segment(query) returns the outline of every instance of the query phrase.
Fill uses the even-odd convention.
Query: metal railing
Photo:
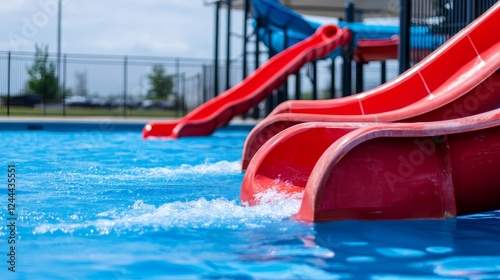
[[[28,72],[35,60],[35,53],[27,52],[0,52],[0,116],[13,115],[52,116],[114,116],[177,117],[182,116],[200,104],[215,96],[213,76],[214,69],[213,60],[189,58],[98,55],[66,54],[62,56],[56,97],[44,100],[39,92],[35,92],[29,87],[28,83],[31,78]],[[168,91],[169,95],[162,98],[148,94],[153,89],[152,80],[147,76],[152,75],[154,66],[160,66],[164,71],[164,76],[169,78],[171,82]],[[231,84],[235,84],[241,80],[241,66],[236,64],[232,68]],[[56,64],[57,58],[55,54],[49,54],[47,64]],[[219,84],[225,83],[225,77],[219,77]],[[225,69],[221,65],[218,69]]]
[[[400,6],[402,10],[401,15],[411,15],[409,21],[401,20],[401,44],[407,44],[407,47],[402,49],[400,59],[400,71],[404,71],[414,63],[418,62],[482,14],[489,8],[495,4],[498,0],[400,0]],[[408,38],[405,33],[410,30],[410,26],[415,30],[420,30],[428,36],[417,34],[410,32]],[[404,27],[404,23],[410,25]]]

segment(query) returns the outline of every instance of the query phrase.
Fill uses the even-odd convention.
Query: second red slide
[[[305,63],[325,57],[336,48],[347,43],[350,39],[351,33],[337,26],[329,25],[320,28],[311,36],[274,56],[249,76],[237,85],[216,97],[201,105],[181,119],[172,121],[162,121],[147,123],[142,132],[143,138],[154,137],[176,138],[186,136],[202,136],[210,134],[220,127],[225,125],[235,116],[245,113],[251,108],[256,105],[275,89],[281,85],[289,75],[299,70]]]

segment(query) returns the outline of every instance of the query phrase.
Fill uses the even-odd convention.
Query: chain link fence
[[[58,84],[54,98],[43,98],[44,94],[30,87],[30,80],[37,79],[43,84],[44,79],[39,72],[36,77],[29,76],[29,71],[33,66],[37,58],[36,53],[26,52],[0,52],[0,116],[14,116],[18,115],[41,116],[94,116],[180,117],[207,100],[214,96],[214,60],[186,58],[96,55],[65,54],[59,58],[54,54],[49,54],[46,63],[46,71],[52,64],[56,70],[54,74]],[[242,65],[234,64],[231,69],[231,84],[235,84],[241,80]],[[225,77],[221,76],[218,84],[225,84]],[[160,74],[155,72],[154,68],[161,69]],[[165,92],[158,94],[162,87]]]

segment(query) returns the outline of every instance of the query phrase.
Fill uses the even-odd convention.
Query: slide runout
[[[436,109],[427,112],[419,107],[428,107],[432,105],[429,100],[425,99],[408,107],[380,114],[358,115],[333,115],[289,113],[277,114],[264,119],[254,127],[247,137],[244,146],[242,156],[242,169],[246,170],[251,160],[257,151],[274,135],[290,127],[301,123],[308,122],[391,122],[395,121],[402,122],[412,122],[433,121],[454,119],[473,115],[489,111],[500,107],[500,72],[498,70],[476,87],[449,103],[439,106],[440,102],[435,102]],[[415,115],[415,112],[424,112],[424,113]],[[412,107],[417,109],[412,110]]]
[[[500,139],[500,109],[456,120],[424,123],[408,123],[378,124],[353,131],[330,145],[317,162],[305,187],[302,205],[296,217],[302,220],[316,222],[349,219],[375,220],[386,219],[441,219],[499,209],[500,179],[497,175],[500,162],[500,147],[497,143]]]
[[[318,59],[325,56],[339,45],[344,44],[349,41],[350,35],[349,30],[343,30],[336,26],[328,25],[318,29],[314,35],[278,54],[272,58],[239,84],[220,95],[201,105],[183,118],[172,122],[152,122],[146,125],[143,131],[143,137],[146,138],[151,136],[173,138],[184,136],[208,135],[217,128],[226,124],[236,114],[242,114],[265,98],[272,90],[282,84],[287,75],[294,73],[307,62]]]
[[[290,195],[297,193],[302,193],[312,170],[316,162],[329,145],[334,142],[347,133],[364,126],[370,125],[370,123],[325,123],[329,130],[323,128],[315,129],[314,124],[305,123],[297,125],[290,129],[277,134],[263,146],[249,166],[242,185],[241,192],[241,202],[247,205],[252,206],[260,203],[253,194],[259,194],[271,186],[276,191]]]

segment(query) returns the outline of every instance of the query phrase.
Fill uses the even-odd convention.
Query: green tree
[[[35,45],[36,51],[34,61],[30,68],[26,68],[30,78],[27,83],[27,90],[31,93],[39,95],[43,101],[44,105],[47,100],[51,100],[57,97],[58,87],[58,83],[57,78],[55,72],[55,64],[48,59],[48,47],[42,48],[41,46]]]
[[[147,76],[149,80],[150,88],[148,91],[147,95],[149,98],[160,99],[164,100],[168,97],[173,94],[173,75],[167,75],[164,66],[160,64],[155,64],[152,69],[152,72]]]
[[[84,96],[84,97],[88,96],[88,86],[87,71],[76,71],[75,74],[76,84],[75,89],[76,95],[80,96]]]

